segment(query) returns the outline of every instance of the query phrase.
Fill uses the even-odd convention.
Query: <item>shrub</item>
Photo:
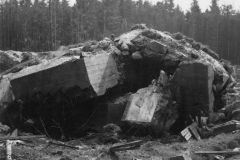
[[[147,24],[136,24],[132,26],[131,29],[132,30],[141,29],[145,29],[149,28],[145,25]]]

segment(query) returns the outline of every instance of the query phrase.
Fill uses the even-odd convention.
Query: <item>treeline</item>
[[[68,0],[36,0],[33,2],[30,0],[7,0],[1,7],[0,17],[1,21],[0,25],[1,29],[0,40],[0,50],[6,50],[10,49],[14,50],[31,51],[41,51],[57,49],[61,45],[67,45],[82,42],[93,39],[98,40],[104,37],[112,34],[119,35],[124,32],[129,30],[134,23],[145,23],[149,27],[163,31],[167,31],[171,33],[179,32],[195,39],[195,40],[208,45],[223,58],[230,60],[234,63],[240,63],[240,12],[233,10],[232,5],[224,6],[219,6],[217,0],[213,0],[209,10],[201,11],[197,0],[193,0],[189,11],[184,13],[179,6],[175,6],[174,0],[164,0],[153,5],[147,1],[139,0],[76,0],[76,4],[70,6]]]

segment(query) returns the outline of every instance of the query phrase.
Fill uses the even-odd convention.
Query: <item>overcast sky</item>
[[[190,9],[190,6],[192,2],[192,0],[174,0],[174,2],[177,6],[178,5],[185,11]],[[240,0],[219,0],[219,5],[221,6],[223,4],[229,4],[233,5],[233,8],[236,9],[240,10]],[[198,0],[199,2],[200,7],[202,11],[204,11],[210,6],[211,2],[211,0]],[[148,0],[149,2],[154,3],[158,2],[159,1],[163,1],[161,0]],[[75,0],[69,0],[69,1],[71,5],[75,3]]]

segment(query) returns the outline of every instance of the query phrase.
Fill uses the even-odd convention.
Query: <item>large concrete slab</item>
[[[108,88],[115,86],[118,82],[118,74],[115,62],[111,55],[107,54],[100,54],[81,59],[78,57],[62,57],[46,61],[38,65],[34,66],[28,67],[17,73],[9,74],[1,81],[0,86],[0,103],[4,99],[10,103],[9,97],[6,97],[6,93],[13,92],[14,97],[18,99],[23,96],[38,92],[41,92],[45,94],[49,93],[52,94],[61,89],[63,93],[68,89],[75,86],[79,86],[82,90],[86,88],[92,89],[96,93],[91,96],[100,96],[104,94]],[[7,85],[12,87],[6,87]]]
[[[172,91],[174,99],[176,99],[177,103],[183,107],[184,107],[186,116],[190,115],[197,109],[201,109],[206,114],[212,113],[213,109],[214,98],[213,93],[213,86],[214,74],[213,67],[208,63],[204,63],[196,61],[192,62],[185,62],[181,64],[175,73],[171,83],[172,83]]]

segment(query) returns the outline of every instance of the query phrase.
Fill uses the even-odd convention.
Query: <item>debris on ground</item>
[[[192,158],[186,155],[180,155],[182,156],[171,157],[170,160],[192,160]]]
[[[142,143],[142,140],[138,140],[138,141],[129,142],[124,144],[116,145],[110,148],[109,151],[112,152],[123,151],[127,150],[131,150],[139,148],[141,143]]]
[[[214,133],[217,134],[230,132],[235,131],[239,129],[240,129],[240,122],[238,121],[233,120],[222,124],[217,125],[212,128]]]

